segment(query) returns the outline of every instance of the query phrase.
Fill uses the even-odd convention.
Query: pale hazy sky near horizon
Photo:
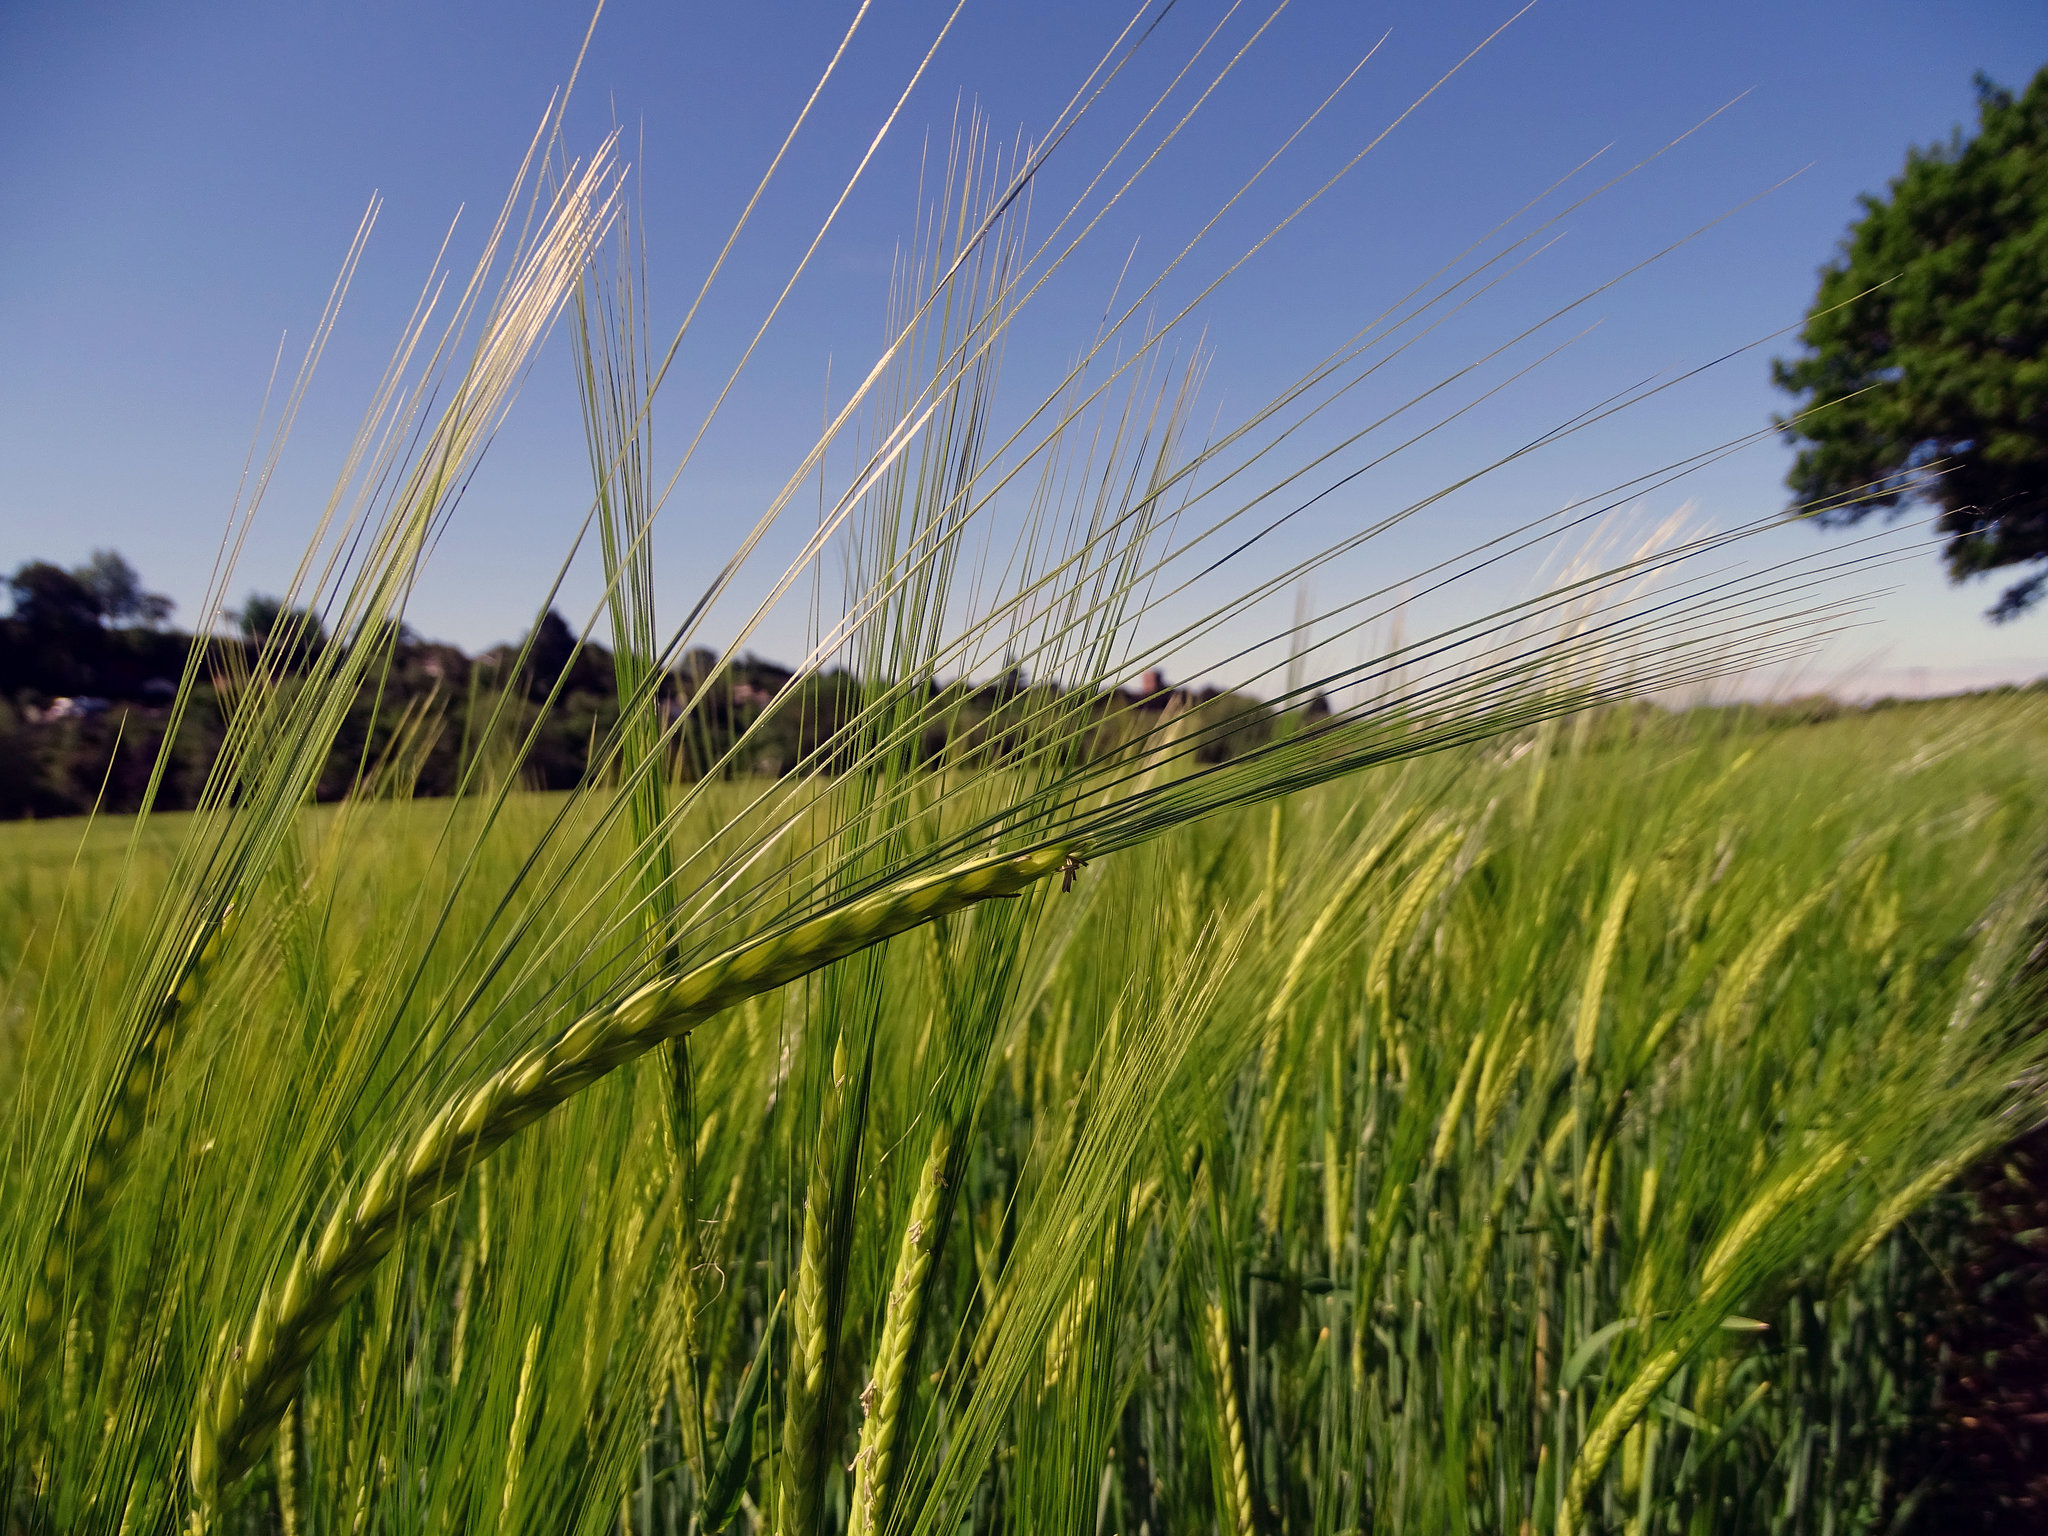
[[[385,202],[366,260],[235,589],[279,589],[448,219],[465,204],[457,251],[494,209],[590,18],[578,4],[169,4],[5,0],[0,13],[0,508],[0,569],[116,546],[194,622],[278,346],[303,344],[371,193]],[[1225,411],[1276,390],[1306,356],[1605,145],[1614,166],[1631,164],[1732,101],[1727,111],[1639,176],[1567,221],[1568,236],[1415,359],[1411,387],[1734,208],[1732,215],[1589,306],[1600,326],[1519,391],[1440,434],[1374,495],[1409,496],[1643,377],[1693,368],[1797,323],[1859,193],[1881,190],[1907,151],[1974,121],[1973,71],[2019,89],[2048,58],[2048,7],[2037,0],[1732,0],[1711,6],[1541,0],[1418,110],[1223,295],[1208,328],[1209,398]],[[827,358],[841,392],[878,344],[892,250],[911,222],[920,150],[971,99],[1005,137],[1042,127],[1122,21],[1122,5],[971,0],[659,532],[660,577],[680,605],[795,464],[825,405]],[[762,0],[747,7],[609,0],[569,116],[572,148],[621,122],[645,217],[657,331],[673,323],[856,7],[852,0]],[[1384,33],[1381,50],[1273,180],[1268,212],[1316,183],[1517,7],[1506,0],[1455,0],[1420,11],[1375,0],[1293,0],[1194,129],[1107,228],[1100,262],[1047,304],[1048,358],[1083,341],[1130,245],[1177,239]],[[566,348],[559,330],[468,495],[408,615],[421,632],[475,649],[525,629],[589,497]],[[951,5],[881,0],[737,257],[659,425],[667,448],[781,275]],[[1734,357],[1611,429],[1570,441],[1516,480],[1405,533],[1383,558],[1420,566],[1514,519],[1758,428],[1782,405],[1767,370],[1790,336]],[[1933,691],[2048,675],[2048,610],[1996,629],[1981,621],[1997,582],[1951,589],[1927,547],[1887,572],[1864,629],[1833,643],[1805,680],[1844,691]],[[1771,440],[1643,501],[1639,522],[1680,512],[1725,528],[1781,507],[1788,450]],[[1188,0],[1161,30],[1162,55],[1173,52],[1228,7]],[[801,616],[755,642],[773,656],[801,644]],[[563,607],[588,606],[596,582],[579,568]],[[1820,535],[1801,527],[1771,536],[1804,553]]]

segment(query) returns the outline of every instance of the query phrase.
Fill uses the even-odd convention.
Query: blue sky
[[[0,11],[0,568],[117,546],[194,621],[280,339],[304,340],[371,193],[386,200],[370,251],[240,574],[237,589],[279,587],[448,220],[465,204],[458,251],[496,205],[589,20],[579,6],[526,3],[10,3]],[[1978,68],[2017,88],[2048,58],[2048,9],[2031,0],[1725,0],[1712,6],[1540,0],[1220,294],[1208,319],[1208,403],[1226,418],[1281,386],[1316,351],[1598,149],[1603,169],[1632,164],[1725,105],[1727,112],[1565,224],[1565,238],[1387,377],[1387,391],[1417,390],[1547,311],[1727,213],[1731,215],[1577,313],[1599,325],[1522,387],[1452,426],[1286,536],[1305,549],[1375,508],[1418,494],[1639,378],[1692,368],[1797,322],[1859,192],[1881,189],[1911,144],[1940,139],[1973,116],[1970,77]],[[971,99],[1003,136],[1042,127],[1112,33],[1120,6],[972,0],[663,522],[659,572],[680,605],[807,447],[828,387],[864,369],[880,338],[890,256],[913,220],[920,149]],[[1386,39],[1342,99],[1216,236],[1243,245],[1514,10],[1508,3],[1295,0],[1035,316],[1009,367],[1024,390],[1083,341],[1134,240],[1144,262],[1175,245],[1366,51]],[[610,0],[569,118],[572,147],[621,123],[644,211],[657,330],[673,322],[855,8],[842,0],[767,0],[739,7]],[[587,502],[589,480],[559,333],[477,479],[410,613],[418,629],[475,649],[524,629]],[[877,0],[845,70],[758,217],[665,399],[659,429],[670,452],[949,7]],[[1779,407],[1766,364],[1789,338],[1744,354],[1405,530],[1368,562],[1319,575],[1317,599],[1465,547],[1511,521],[1760,426]],[[1833,644],[1806,676],[1816,686],[1920,691],[2048,673],[2048,612],[1997,630],[1979,620],[1996,586],[1950,589],[1928,550],[1889,571],[1866,628]],[[1695,518],[1728,527],[1781,506],[1786,450],[1769,442],[1644,501],[1650,523],[1689,503]],[[1161,67],[1226,7],[1184,0],[1158,38]],[[799,617],[762,631],[760,649],[787,655],[803,640]],[[1821,537],[1802,527],[1772,536],[1797,554]],[[595,584],[579,569],[564,607],[588,602]]]

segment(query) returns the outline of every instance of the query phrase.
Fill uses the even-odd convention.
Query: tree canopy
[[[155,626],[168,621],[175,606],[169,597],[144,591],[139,575],[123,556],[111,549],[95,550],[87,563],[74,569],[72,574],[97,600],[102,618],[109,624],[136,624]]]
[[[68,571],[47,561],[31,561],[19,567],[7,580],[16,619],[34,629],[47,631],[88,630],[101,625],[139,624],[149,628],[166,622],[175,606],[169,598],[145,591],[138,573],[117,550],[95,550],[87,562]]]
[[[102,621],[103,611],[97,595],[76,574],[46,561],[31,561],[22,565],[7,579],[16,620],[34,633],[61,636],[96,629]]]
[[[2038,567],[2004,591],[1989,616],[2002,621],[2025,611],[2048,587],[2048,331],[2048,67],[2018,97],[1977,76],[1979,125],[1975,136],[1908,152],[1906,166],[1883,197],[1866,195],[1835,260],[1821,269],[1818,292],[1803,329],[1804,356],[1774,363],[1774,382],[1799,398],[1800,411],[1778,423],[1800,451],[1787,481],[1802,505],[1825,525],[1846,526],[1881,508],[1895,514],[1916,501],[1934,505],[1950,574],[1956,581],[2008,566]]]

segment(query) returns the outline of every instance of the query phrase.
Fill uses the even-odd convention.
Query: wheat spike
[[[276,1470],[279,1517],[283,1536],[303,1536],[305,1527],[300,1505],[300,1484],[303,1468],[302,1428],[299,1421],[301,1409],[296,1401],[288,1408],[281,1426]]]
[[[1632,868],[1625,871],[1612,892],[1598,934],[1582,990],[1574,1031],[1574,1060],[1577,1073],[1583,1079],[1590,1071],[1597,1043],[1601,1005],[1607,978],[1618,944],[1620,933],[1638,881],[1637,872]]]
[[[2002,1128],[1994,1124],[1987,1132],[1968,1139],[1956,1153],[1938,1162],[1882,1202],[1857,1238],[1837,1255],[1829,1271],[1829,1288],[1839,1290],[1907,1216],[1972,1165],[1994,1145]]]
[[[523,1468],[524,1456],[533,1408],[532,1387],[540,1336],[539,1326],[530,1328],[525,1342],[508,1439],[506,1464],[501,1503],[501,1525],[511,1527],[514,1504]]]
[[[404,1216],[436,1201],[476,1162],[556,1106],[617,1068],[750,996],[765,992],[910,928],[985,899],[1015,895],[1062,867],[1073,849],[1057,847],[978,861],[945,873],[909,881],[734,949],[681,976],[645,986],[620,1002],[587,1013],[550,1045],[530,1051],[439,1110],[414,1137],[391,1148],[361,1183],[346,1190],[318,1237],[311,1235],[262,1295],[238,1351],[225,1358],[201,1393],[187,1467],[201,1522],[208,1523],[219,1489],[250,1470],[267,1446],[310,1358],[341,1311],[395,1244]]]
[[[1055,1317],[1046,1339],[1040,1398],[1058,1388],[1082,1339],[1083,1331],[1090,1323],[1098,1288],[1097,1275],[1091,1271],[1083,1274]]]
[[[826,1249],[838,1139],[840,1098],[849,1073],[844,1037],[835,1043],[816,1141],[817,1153],[807,1184],[793,1308],[783,1451],[778,1467],[776,1531],[802,1533],[814,1529],[828,1356]]]
[[[1652,1399],[1682,1363],[1687,1351],[1672,1347],[1661,1352],[1648,1362],[1625,1391],[1602,1415],[1585,1443],[1573,1467],[1564,1509],[1558,1525],[1560,1536],[1578,1536],[1586,1495],[1602,1474],[1624,1434],[1638,1421]]]
[[[921,1322],[927,1280],[933,1261],[952,1139],[951,1127],[943,1124],[934,1132],[902,1239],[869,1391],[873,1394],[854,1464],[855,1478],[848,1524],[848,1536],[873,1536],[890,1483],[896,1444],[906,1411],[914,1350]]]
[[[1742,1253],[1761,1231],[1786,1207],[1799,1201],[1849,1159],[1850,1147],[1840,1142],[1827,1145],[1808,1167],[1795,1176],[1787,1175],[1754,1200],[1709,1253],[1701,1269],[1702,1285],[1711,1291],[1729,1277]]]
[[[1247,1536],[1253,1528],[1253,1500],[1244,1419],[1239,1401],[1228,1322],[1222,1306],[1212,1300],[1207,1307],[1206,1342],[1218,1385],[1228,1461],[1224,1476],[1230,1528],[1238,1536]]]
[[[1456,1144],[1456,1133],[1466,1103],[1471,1094],[1477,1069],[1488,1044],[1488,1036],[1482,1031],[1475,1033],[1441,1119],[1428,1166],[1433,1170],[1443,1166]]]
[[[1677,1347],[1665,1349],[1649,1361],[1626,1390],[1602,1415],[1584,1445],[1574,1465],[1559,1528],[1560,1536],[1576,1536],[1580,1526],[1585,1499],[1623,1438],[1690,1351]],[[1710,1295],[1738,1274],[1738,1263],[1745,1250],[1780,1212],[1805,1197],[1848,1159],[1849,1148],[1839,1142],[1825,1146],[1804,1171],[1784,1177],[1752,1202],[1708,1256],[1701,1269],[1701,1287]]]

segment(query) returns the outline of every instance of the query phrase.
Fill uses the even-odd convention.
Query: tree
[[[168,620],[174,605],[168,597],[143,591],[139,575],[117,550],[95,550],[87,562],[68,571],[44,560],[25,563],[7,579],[16,618],[33,630],[55,634],[103,625],[140,624],[152,628]]]
[[[1799,452],[1787,484],[1824,526],[1847,526],[1881,508],[1895,515],[1915,501],[1934,505],[1950,576],[1958,581],[1996,569],[2048,563],[2048,67],[2018,99],[1979,74],[1977,135],[1910,153],[1884,198],[1866,195],[1835,261],[1821,269],[1818,294],[1802,330],[1805,356],[1773,363],[1774,381],[1800,399],[1801,411],[1777,423]],[[1989,616],[2001,622],[2027,610],[2048,586],[2048,569],[2037,569],[2004,591]]]
[[[74,569],[72,575],[98,599],[102,617],[109,624],[135,623],[152,628],[167,621],[175,605],[167,596],[143,591],[139,575],[116,550],[95,550],[87,563]]]
[[[29,561],[6,578],[13,609],[12,620],[0,629],[0,685],[12,689],[28,688],[53,695],[94,694],[109,638],[102,624],[102,611],[98,597],[70,571],[46,561]]]
[[[537,624],[527,640],[527,693],[533,699],[545,698],[560,681],[562,693],[609,693],[614,685],[610,650],[592,640],[579,641],[577,633],[556,609],[550,608]]]
[[[274,647],[277,663],[290,672],[303,671],[326,642],[325,628],[319,616],[308,607],[288,606],[280,597],[252,591],[240,607],[228,613],[246,644],[261,649]]]
[[[535,697],[544,697],[576,657],[577,636],[560,613],[551,607],[537,624],[528,641],[529,692]]]
[[[15,619],[34,635],[62,639],[99,628],[104,614],[99,597],[77,575],[44,560],[24,563],[8,579]]]

